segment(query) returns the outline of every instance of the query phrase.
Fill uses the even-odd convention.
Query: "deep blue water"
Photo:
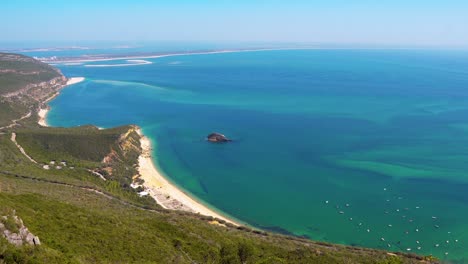
[[[158,165],[172,181],[216,209],[254,226],[325,241],[424,254],[433,254],[443,259],[468,259],[468,105],[468,52],[456,51],[390,50],[295,50],[182,56],[148,59],[154,64],[128,67],[113,67],[59,66],[67,77],[82,76],[88,78],[85,82],[68,87],[52,102],[48,122],[54,126],[73,126],[87,124],[109,127],[125,124],[138,124],[153,141]],[[231,144],[208,144],[203,138],[215,130],[235,139]],[[110,61],[105,64],[120,64],[126,61]]]

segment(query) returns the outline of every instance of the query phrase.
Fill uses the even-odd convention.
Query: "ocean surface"
[[[113,64],[127,64],[125,60],[100,62],[77,65],[58,65],[67,77],[86,77],[86,81],[66,88],[52,103],[47,122],[51,125],[67,127],[88,124],[104,127],[111,127],[126,124],[138,124],[153,141],[155,162],[171,181],[212,207],[253,226],[322,241],[437,256],[442,259],[468,261],[468,51],[400,50],[284,50],[167,57],[147,60],[153,64],[122,67],[105,67]],[[215,130],[235,140],[228,144],[211,144],[204,140],[207,135]],[[103,67],[88,67],[95,63]]]

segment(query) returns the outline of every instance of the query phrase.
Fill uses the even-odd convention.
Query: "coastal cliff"
[[[67,79],[59,70],[48,65],[26,56],[17,54],[0,53],[0,129],[4,128],[14,121],[19,121],[31,116],[50,98],[57,94],[59,90],[66,85]]]
[[[0,263],[243,263],[431,263],[433,258],[318,242],[302,238],[271,233],[240,225],[236,226],[222,220],[217,221],[223,225],[212,225],[214,218],[195,213],[163,209],[150,197],[138,195],[137,191],[129,186],[138,172],[140,157],[148,155],[149,149],[142,148],[142,138],[136,126],[125,126],[107,129],[100,129],[94,126],[67,128],[39,127],[33,112],[65,85],[66,79],[59,71],[21,55],[9,54],[0,54],[0,132],[0,217],[4,216],[0,230],[8,230],[8,237],[0,236]],[[21,229],[26,241],[32,240],[34,245],[28,242],[18,246],[10,241],[19,242],[17,234]],[[26,225],[29,233],[24,232]]]

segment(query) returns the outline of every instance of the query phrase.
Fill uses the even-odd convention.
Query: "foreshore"
[[[48,125],[46,121],[46,117],[48,112],[50,109],[46,104],[54,98],[60,93],[58,92],[49,97],[42,103],[47,107],[45,108],[40,108],[38,112],[38,114],[39,118],[38,123],[40,126],[47,127]],[[84,81],[86,79],[83,77],[73,77],[68,79],[66,84],[65,87],[71,85]]]
[[[173,210],[180,210],[194,213],[198,213],[202,215],[211,216],[215,218],[220,219],[240,227],[241,224],[233,220],[223,216],[199,202],[190,197],[190,196],[168,181],[158,170],[153,161],[151,154],[152,149],[150,140],[142,133],[141,129],[136,130],[141,137],[140,141],[142,152],[139,158],[139,173],[142,180],[144,180],[143,186],[146,192],[154,198],[163,208]]]

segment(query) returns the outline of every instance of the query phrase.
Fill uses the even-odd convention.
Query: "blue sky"
[[[300,42],[345,44],[350,43],[378,45],[468,46],[468,0],[281,0],[151,0],[79,0],[1,0],[0,5],[0,42],[49,41],[77,42],[82,41],[155,41],[256,42]]]

